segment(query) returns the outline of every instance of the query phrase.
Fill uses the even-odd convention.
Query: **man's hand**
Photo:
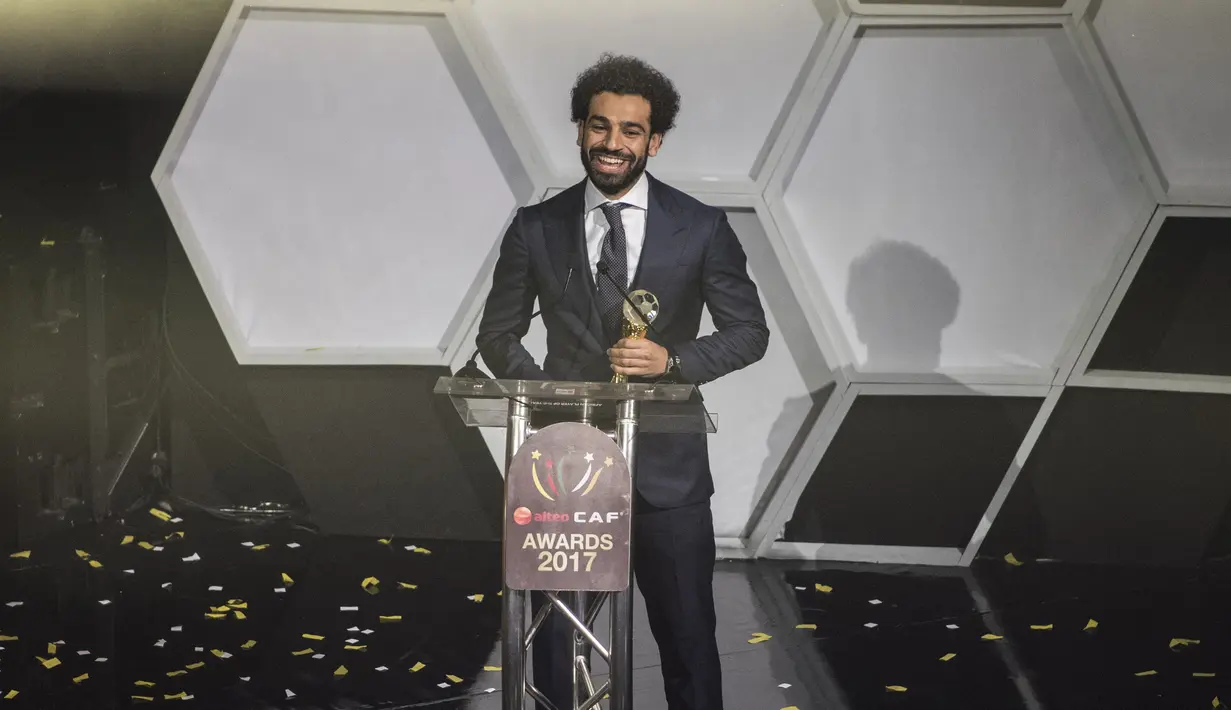
[[[641,376],[656,376],[664,374],[667,369],[668,352],[665,348],[647,339],[631,339],[625,338],[616,343],[614,347],[607,351],[613,371],[619,374]]]

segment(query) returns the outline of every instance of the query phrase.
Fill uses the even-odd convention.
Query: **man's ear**
[[[654,157],[660,149],[663,137],[662,133],[656,133],[651,135],[648,145],[647,152],[648,156]]]
[[[584,147],[585,122],[581,121],[576,121],[577,129],[577,140],[576,142],[578,147]]]

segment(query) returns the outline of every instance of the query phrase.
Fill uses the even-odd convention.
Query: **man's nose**
[[[603,142],[603,146],[606,150],[616,152],[622,152],[622,143],[621,138],[618,132],[613,131],[608,133]]]

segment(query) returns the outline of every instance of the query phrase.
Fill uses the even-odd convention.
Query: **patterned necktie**
[[[629,204],[607,202],[600,206],[609,225],[609,229],[602,243],[600,260],[608,266],[607,275],[597,274],[598,299],[600,310],[608,336],[613,343],[622,336],[624,293],[627,289],[628,269],[625,231],[620,212]],[[619,285],[618,289],[612,281]]]

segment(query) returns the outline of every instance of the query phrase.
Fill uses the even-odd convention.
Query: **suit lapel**
[[[663,290],[664,281],[672,275],[685,242],[679,234],[688,226],[680,219],[678,208],[655,179],[650,178],[650,185],[645,238],[640,259],[630,290],[643,289],[657,294]]]
[[[601,350],[605,337],[602,331],[602,320],[595,296],[595,288],[589,265],[584,229],[584,181],[570,188],[560,195],[553,206],[555,211],[545,220],[544,235],[548,253],[558,282],[562,287],[568,279],[569,268],[574,269],[563,304],[572,304],[570,309],[584,320],[589,331],[594,337],[593,346]]]

